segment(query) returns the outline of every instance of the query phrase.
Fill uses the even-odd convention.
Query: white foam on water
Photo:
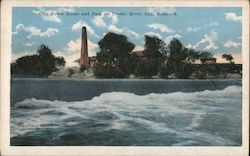
[[[36,99],[27,99],[16,103],[11,111],[11,137],[22,135],[28,132],[34,131],[38,128],[42,129],[47,128],[59,128],[65,126],[74,126],[86,120],[93,120],[97,122],[106,123],[106,127],[98,127],[104,131],[112,130],[129,131],[149,131],[153,133],[164,133],[176,135],[182,138],[187,138],[187,141],[174,144],[175,145],[186,145],[195,143],[199,140],[204,140],[214,142],[217,144],[222,144],[228,141],[221,136],[216,135],[212,132],[198,130],[205,121],[210,119],[204,118],[209,114],[219,114],[221,117],[226,116],[230,119],[230,114],[223,114],[223,112],[237,108],[240,108],[241,103],[242,90],[241,86],[230,86],[222,90],[210,90],[188,93],[178,92],[166,94],[159,94],[153,93],[140,96],[133,93],[117,92],[104,93],[99,96],[95,97],[90,100],[70,102],[60,101],[55,101]]]

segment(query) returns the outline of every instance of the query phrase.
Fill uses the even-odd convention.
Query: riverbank
[[[193,73],[188,77],[185,79],[227,79],[242,78],[242,65],[240,64],[229,64],[223,63],[225,64],[192,64],[191,68]],[[79,67],[66,67],[52,73],[49,77],[50,78],[74,78],[89,79],[106,78],[104,77],[97,76],[94,72],[94,68],[89,68],[85,71],[81,71]],[[166,76],[162,77],[162,76],[159,72],[158,74],[149,76],[145,75],[139,75],[135,73],[128,75],[124,77],[131,79],[143,79],[147,78],[154,79],[162,79],[160,78],[169,79],[176,79],[179,77],[174,74],[169,74],[166,78]],[[105,77],[107,78],[111,78],[113,77]]]

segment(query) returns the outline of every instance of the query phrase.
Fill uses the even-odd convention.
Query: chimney
[[[87,32],[86,27],[82,27],[82,36],[81,40],[82,38],[81,43],[81,53],[80,62],[80,66],[84,68],[88,68],[89,66],[88,50],[87,36]]]

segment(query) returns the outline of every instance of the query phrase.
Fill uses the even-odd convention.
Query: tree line
[[[163,41],[155,36],[151,36],[145,35],[145,41],[143,55],[139,55],[133,51],[135,47],[135,44],[129,41],[127,37],[124,35],[108,32],[98,43],[100,50],[97,54],[96,59],[97,59],[96,64],[94,67],[94,76],[101,78],[127,78],[131,75],[134,75],[139,78],[151,78],[154,76],[161,78],[180,78],[182,79],[189,78],[194,75],[195,78],[204,78],[208,75],[218,76],[219,74],[232,73],[241,73],[241,66],[234,66],[233,57],[229,54],[223,54],[222,57],[229,61],[231,64],[220,66],[216,65],[200,65],[194,64],[195,61],[205,59],[209,59],[213,57],[213,53],[208,51],[199,51],[194,49],[186,48],[177,38],[173,38],[168,45]],[[20,57],[15,62],[11,63],[11,72],[12,76],[23,76],[46,77],[65,66],[65,61],[63,57],[55,57],[49,47],[45,45],[41,45],[37,50],[37,54]]]
[[[184,79],[189,77],[197,72],[197,67],[193,65],[195,61],[202,59],[208,59],[213,57],[213,53],[206,51],[199,51],[194,49],[186,48],[177,38],[173,38],[168,45],[160,39],[154,36],[149,36],[145,35],[145,43],[143,52],[144,56],[144,59],[137,55],[133,50],[135,48],[135,44],[129,41],[126,36],[109,32],[101,39],[98,43],[100,50],[97,54],[97,62],[94,71],[95,76],[105,78],[125,78],[132,74],[138,77],[147,78],[152,78],[153,76],[157,76],[163,78],[169,78],[171,77]],[[223,56],[228,58],[228,56]]]
[[[56,71],[61,68],[65,66],[65,61],[63,57],[55,57],[52,53],[51,48],[50,50],[48,46],[42,44],[38,49],[37,52],[37,54],[25,56],[18,58],[15,62],[11,63],[11,72],[12,76],[24,76],[41,77],[45,77],[49,76],[52,72]]]

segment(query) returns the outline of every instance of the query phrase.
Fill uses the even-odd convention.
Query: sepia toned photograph
[[[133,6],[63,5],[61,6],[54,5],[24,6],[12,6],[11,11],[9,47],[10,51],[4,65],[8,66],[9,80],[9,93],[5,93],[9,98],[8,133],[7,138],[10,148],[23,147],[32,147],[37,148],[44,146],[49,148],[58,147],[144,147],[157,148],[184,147],[214,147],[239,148],[244,147],[245,117],[248,113],[243,113],[246,106],[248,91],[248,62],[249,52],[244,44],[250,42],[243,39],[249,34],[244,34],[246,28],[243,22],[246,15],[242,6],[170,6],[143,5]],[[1,85],[1,97],[3,91]]]

